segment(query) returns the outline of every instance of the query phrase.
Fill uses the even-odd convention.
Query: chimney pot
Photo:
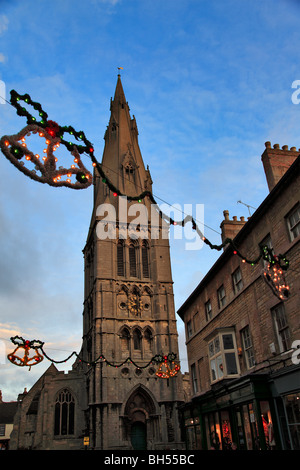
[[[225,220],[229,220],[229,211],[228,210],[224,210],[223,213]]]
[[[274,144],[273,148],[275,149],[279,149],[280,148],[279,144]]]
[[[282,148],[284,150],[288,150],[288,145],[283,145]]]
[[[271,142],[267,141],[266,143],[265,141],[265,146],[266,148],[270,148],[271,146]]]

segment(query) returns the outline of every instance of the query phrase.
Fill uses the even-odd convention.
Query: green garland
[[[73,351],[68,357],[64,359],[59,361],[52,358],[46,354],[43,347],[45,343],[39,340],[26,340],[22,337],[17,335],[10,338],[12,343],[16,345],[21,348],[32,349],[40,349],[43,355],[51,362],[57,364],[65,363],[69,360],[75,355],[78,361],[89,365],[95,365],[100,362],[105,363],[109,366],[116,368],[119,368],[128,363],[133,364],[136,368],[140,369],[144,369],[148,368],[152,364],[160,364],[168,362],[172,364],[177,357],[175,353],[170,353],[166,355],[158,354],[152,357],[150,361],[145,365],[140,365],[135,362],[132,358],[128,357],[125,360],[118,364],[108,361],[103,354],[100,354],[95,360],[91,361],[84,360],[76,351]],[[11,355],[8,355],[9,360],[14,363],[16,362],[11,360]]]

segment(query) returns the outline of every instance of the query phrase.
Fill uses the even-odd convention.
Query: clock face
[[[128,307],[130,312],[136,315],[141,315],[141,313],[143,309],[143,303],[139,296],[135,295],[131,295],[128,300]]]

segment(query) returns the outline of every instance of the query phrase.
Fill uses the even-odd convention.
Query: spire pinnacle
[[[116,86],[114,98],[114,101],[118,101],[122,103],[126,102],[125,95],[122,84],[121,80],[121,76],[122,75],[118,74],[117,84]]]

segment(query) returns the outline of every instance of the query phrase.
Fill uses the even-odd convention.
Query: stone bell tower
[[[109,123],[104,137],[105,143],[102,161],[102,166],[106,179],[95,168],[94,181],[94,205],[84,253],[85,267],[85,284],[83,322],[83,339],[82,354],[84,359],[92,363],[83,365],[87,381],[90,446],[96,449],[182,449],[177,407],[183,400],[182,377],[180,372],[168,378],[159,377],[156,373],[164,370],[164,364],[150,361],[157,355],[166,356],[173,352],[176,356],[175,363],[179,364],[178,337],[175,314],[169,247],[169,242],[163,222],[147,197],[135,200],[144,191],[152,191],[152,182],[149,170],[144,165],[138,142],[138,131],[135,117],[131,118],[129,107],[126,101],[120,76],[119,74],[114,97],[111,101]],[[125,196],[120,197],[113,191],[107,180]],[[174,364],[168,363],[171,371]]]

